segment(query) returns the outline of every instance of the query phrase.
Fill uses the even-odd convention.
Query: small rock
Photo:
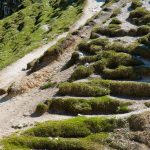
[[[30,116],[30,113],[28,112],[26,113],[24,113],[23,116],[25,117]]]
[[[29,126],[25,123],[20,123],[18,124],[10,126],[15,129],[19,129]]]
[[[0,96],[6,94],[8,92],[4,89],[0,89]]]
[[[89,67],[89,63],[86,63],[85,66],[88,67]]]

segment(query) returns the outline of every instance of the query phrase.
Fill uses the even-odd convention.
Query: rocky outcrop
[[[14,12],[16,11],[20,8],[21,0],[0,0],[0,17],[1,19],[10,15]]]

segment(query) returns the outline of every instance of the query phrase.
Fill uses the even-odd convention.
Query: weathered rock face
[[[0,0],[0,19],[1,19],[10,15],[14,12],[18,10],[20,6],[21,2],[21,0]]]

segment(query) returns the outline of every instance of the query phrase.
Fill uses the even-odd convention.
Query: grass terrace
[[[92,79],[90,83],[89,83],[90,85],[101,86],[108,88],[110,90],[110,94],[118,96],[133,97],[140,97],[138,98],[146,97],[150,97],[150,84],[148,83],[139,82],[125,81],[127,82],[123,81],[119,81],[107,80],[96,79]]]
[[[56,150],[54,149],[67,150],[73,150],[71,149],[78,150],[96,150],[100,149],[104,147],[103,145],[110,134],[107,132],[112,132],[114,129],[119,128],[124,126],[124,122],[120,120],[115,119],[99,118],[89,118],[89,119],[82,117],[78,117],[76,118],[63,121],[50,121],[37,125],[37,126],[25,131],[19,135],[13,135],[3,139],[1,142],[3,145],[5,150],[16,149],[22,150],[24,149],[28,150],[29,149],[49,149]]]
[[[131,145],[134,146],[141,143],[148,145],[150,144],[146,141],[141,140],[146,137],[144,136],[148,137],[148,133],[145,129],[149,122],[148,118],[149,116],[149,112],[138,115],[133,115],[127,119],[120,119],[100,117],[89,118],[81,117],[77,117],[72,119],[61,121],[50,121],[39,124],[32,128],[16,134],[12,135],[1,140],[1,144],[3,145],[3,149],[6,150],[16,149],[20,150],[39,149],[49,149],[53,150],[57,149],[62,150],[73,150],[71,149],[78,150],[100,150],[108,148],[115,148],[118,150],[120,149],[123,150],[120,145],[125,144],[124,148],[128,149]],[[122,138],[120,139],[119,133],[122,133]],[[125,140],[128,140],[128,144],[126,146]],[[140,142],[136,140],[137,135]]]
[[[40,115],[41,115],[46,111],[42,111],[43,113],[38,113],[41,112],[41,108],[40,106],[42,105],[44,110],[46,104],[47,108],[47,111],[50,113],[59,114],[76,115],[81,114],[86,115],[107,114],[111,114],[126,113],[130,111],[129,107],[127,107],[133,103],[127,102],[122,102],[116,99],[113,99],[109,97],[105,96],[104,97],[92,98],[88,99],[82,98],[59,98],[48,100],[46,102],[42,104],[38,104],[36,109],[35,114]]]

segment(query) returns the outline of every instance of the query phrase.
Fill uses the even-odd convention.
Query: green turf
[[[57,3],[53,0],[42,0],[42,1],[38,3],[38,2],[33,3],[8,17],[0,21],[0,69],[2,69],[3,68],[22,57],[29,52],[43,44],[53,39],[61,33],[67,31],[72,24],[78,19],[82,12],[82,9],[84,5],[84,1],[78,0],[77,0],[73,3],[66,1],[62,0],[57,2]],[[48,27],[48,31],[44,29],[45,26]]]

